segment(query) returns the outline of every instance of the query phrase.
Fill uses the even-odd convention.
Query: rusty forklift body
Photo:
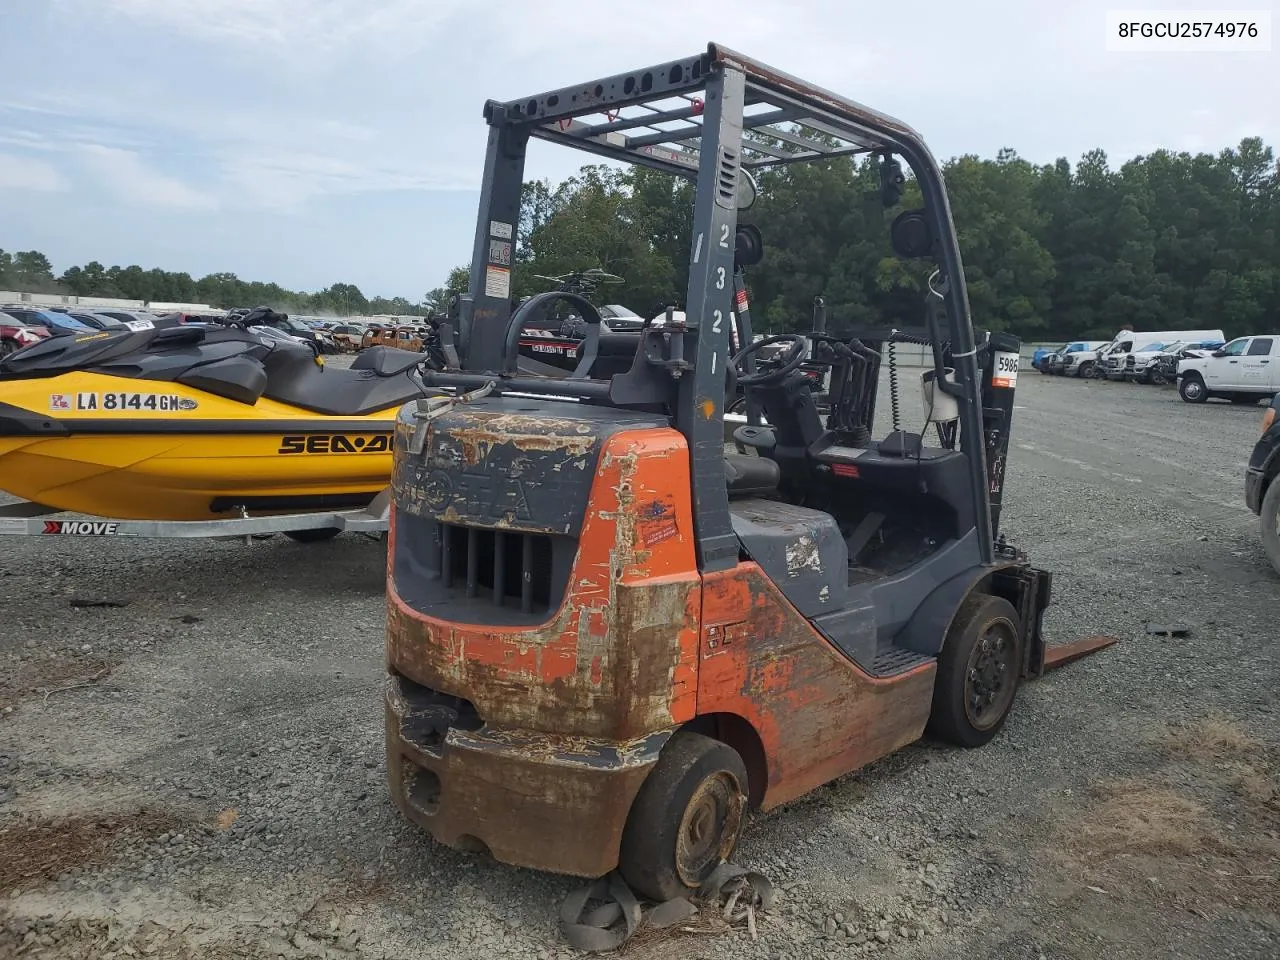
[[[519,100],[486,103],[489,137],[469,296],[461,300],[457,365],[422,375],[437,397],[404,407],[397,420],[388,563],[386,738],[391,794],[404,814],[447,845],[486,851],[509,864],[590,878],[619,867],[640,892],[657,898],[697,884],[736,842],[746,808],[771,809],[916,740],[929,728],[966,747],[988,741],[1003,721],[1018,681],[1043,671],[1042,613],[1051,578],[997,535],[1019,343],[996,333],[975,344],[959,250],[939,167],[917,133],[902,123],[713,44],[695,56]],[[901,430],[877,442],[871,435],[881,345],[904,337],[894,330],[817,338],[807,347],[833,363],[831,413],[820,421],[795,348],[766,375],[755,372],[753,347],[731,357],[728,318],[737,316],[736,343],[753,343],[743,274],[761,240],[737,220],[747,173],[758,167],[868,153],[882,156],[887,207],[897,202],[902,157],[919,182],[924,206],[895,220],[895,248],[936,261],[917,341],[931,344],[940,388],[955,404],[937,447]],[[538,294],[511,313],[510,268],[530,137],[668,171],[697,182],[686,321],[627,334],[600,334],[590,303],[564,291]],[[564,379],[522,375],[517,364],[520,329],[559,297],[589,320],[577,370]],[[738,383],[748,384],[749,422],[738,430],[740,453],[725,455],[723,412]]]

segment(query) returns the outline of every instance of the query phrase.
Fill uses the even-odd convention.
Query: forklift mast
[[[464,377],[434,377],[435,385],[472,386],[511,374],[503,355],[511,312],[511,277],[528,143],[535,138],[695,180],[696,197],[683,328],[664,328],[673,340],[662,360],[637,369],[611,386],[570,377],[583,400],[627,406],[626,396],[653,398],[655,379],[666,378],[675,410],[674,425],[684,436],[690,449],[694,535],[698,568],[706,574],[736,565],[740,547],[732,526],[723,463],[725,390],[736,285],[735,255],[740,182],[745,172],[798,161],[873,153],[902,156],[914,172],[924,201],[917,222],[929,241],[927,250],[944,278],[945,337],[950,343],[955,382],[940,385],[958,404],[961,440],[975,497],[979,558],[984,565],[994,562],[992,502],[979,492],[989,490],[987,428],[977,356],[962,263],[940,167],[918,133],[902,122],[713,43],[701,54],[580,86],[567,87],[516,101],[488,101],[483,109],[489,132],[468,296],[460,303],[460,355]],[[749,319],[741,334],[750,343]],[[535,394],[547,388],[525,383]]]

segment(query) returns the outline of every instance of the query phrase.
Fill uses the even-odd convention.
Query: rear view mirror
[[[737,210],[741,212],[749,210],[755,203],[758,197],[758,185],[753,176],[744,169],[740,168],[736,200]]]
[[[895,252],[906,259],[915,259],[925,257],[932,251],[934,244],[932,228],[923,210],[907,210],[899,214],[893,221],[890,228],[891,245]]]
[[[1225,350],[1219,349],[1213,352],[1212,356],[1217,357],[1223,357],[1227,355]]]
[[[761,233],[758,228],[751,224],[738,224],[735,240],[735,267],[753,266],[761,261],[763,257],[763,242]]]

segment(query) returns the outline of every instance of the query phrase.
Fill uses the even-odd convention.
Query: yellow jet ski
[[[203,520],[364,507],[391,482],[393,425],[398,409],[425,393],[412,374],[425,355],[377,346],[362,353],[348,369],[328,368],[312,346],[232,327],[193,324],[162,329],[126,329],[49,338],[0,360],[0,490],[48,508],[112,518],[147,520]]]

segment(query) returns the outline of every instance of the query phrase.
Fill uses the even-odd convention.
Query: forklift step
[[[876,677],[889,677],[898,675],[925,664],[932,662],[935,658],[890,643],[879,646],[870,670]]]

